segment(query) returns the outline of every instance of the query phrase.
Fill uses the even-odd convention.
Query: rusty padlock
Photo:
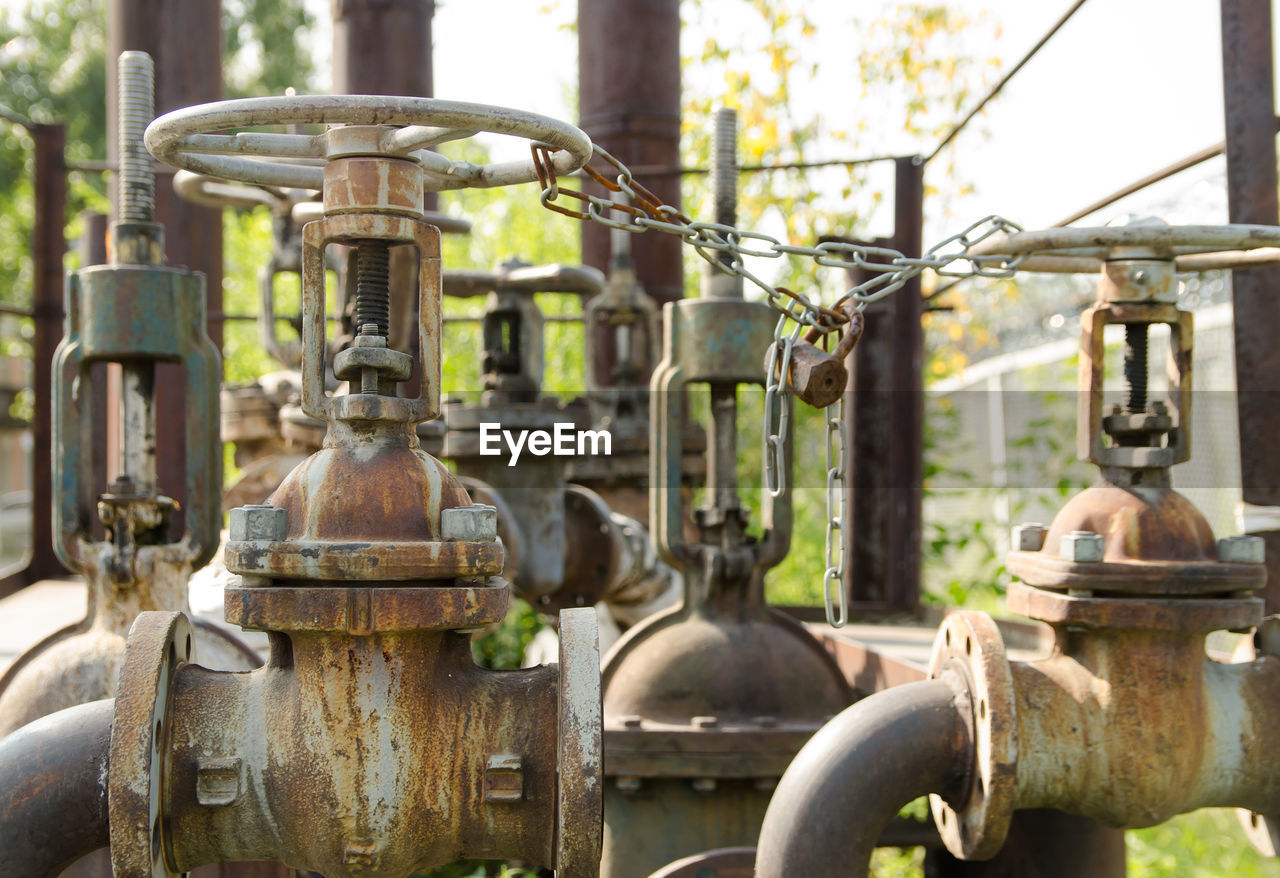
[[[831,353],[812,344],[821,336],[817,328],[810,329],[803,339],[794,343],[791,350],[788,380],[790,388],[798,399],[816,408],[825,408],[839,400],[847,385],[848,373],[844,362],[863,332],[865,321],[862,311],[841,308],[848,321],[842,329],[840,340]]]

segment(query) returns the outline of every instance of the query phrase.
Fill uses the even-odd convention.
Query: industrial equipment
[[[1263,264],[1279,258],[1280,228],[1265,226],[1167,226],[1156,220],[1126,225],[997,235],[971,249],[974,258],[1048,271],[1101,271],[1097,303],[1082,315],[1078,445],[1079,456],[1099,466],[1099,481],[1066,504],[1049,527],[1027,524],[1015,529],[1008,569],[1019,579],[1008,590],[1009,608],[1053,627],[1053,651],[1035,661],[1009,661],[994,621],[983,613],[957,612],[946,618],[935,642],[929,680],[896,687],[863,700],[833,720],[804,747],[780,783],[762,827],[756,869],[761,877],[866,873],[871,850],[882,828],[909,800],[929,792],[935,822],[948,849],[962,859],[987,859],[1000,851],[1016,809],[1052,808],[1118,827],[1143,827],[1203,806],[1236,806],[1255,811],[1254,825],[1280,812],[1277,722],[1280,666],[1263,637],[1262,658],[1229,664],[1206,655],[1205,637],[1214,630],[1248,630],[1261,622],[1262,601],[1253,594],[1265,581],[1261,539],[1247,536],[1215,539],[1204,517],[1170,485],[1170,468],[1191,455],[1192,316],[1176,307],[1176,272]],[[1126,401],[1104,412],[1103,331],[1108,324],[1124,324]],[[1157,323],[1170,327],[1169,399],[1149,400],[1147,354],[1148,328]]]
[[[509,538],[518,545],[518,562],[510,574],[515,591],[543,612],[553,613],[562,607],[591,606],[605,600],[618,602],[622,613],[644,607],[669,590],[672,573],[649,549],[646,529],[639,522],[614,512],[594,490],[568,482],[569,466],[590,461],[596,468],[613,466],[616,436],[607,424],[591,423],[591,409],[577,401],[565,404],[541,392],[544,362],[544,317],[534,297],[538,293],[560,292],[600,298],[604,284],[599,271],[586,267],[525,265],[514,261],[493,271],[451,271],[444,278],[444,293],[461,297],[485,295],[482,320],[483,390],[478,400],[462,398],[446,402],[443,455],[456,463],[459,473],[492,487],[510,513]],[[510,442],[541,431],[572,451],[561,455],[561,448],[528,449],[516,456]]]
[[[685,578],[682,604],[637,624],[609,651],[603,670],[606,744],[605,835],[601,874],[610,878],[644,877],[673,861],[713,849],[753,844],[776,780],[807,738],[852,698],[840,670],[802,625],[765,604],[764,581],[767,571],[781,561],[789,548],[792,520],[789,454],[780,491],[762,491],[762,535],[748,534],[747,512],[739,495],[737,470],[738,387],[767,382],[761,354],[772,345],[776,315],[766,304],[744,301],[740,283],[717,274],[710,277],[702,297],[666,304],[663,355],[651,381],[651,519],[659,552]],[[681,465],[688,397],[696,385],[707,385],[710,401],[706,502],[692,513],[698,537],[685,540]],[[718,223],[731,223],[736,176],[717,163]],[[717,117],[718,150],[732,170],[736,115],[722,110]]]
[[[163,161],[229,179],[323,190],[325,214],[303,230],[303,410],[329,422],[325,446],[296,469],[265,505],[233,509],[226,563],[243,580],[225,593],[228,621],[269,632],[272,651],[266,667],[247,674],[221,674],[194,664],[189,625],[182,613],[143,613],[132,630],[112,722],[108,771],[112,859],[117,874],[177,875],[202,863],[261,858],[336,876],[395,876],[465,857],[510,858],[552,866],[563,876],[594,875],[599,852],[601,779],[599,667],[593,610],[576,608],[561,615],[561,664],[507,673],[482,669],[471,660],[469,633],[504,616],[508,587],[490,578],[503,567],[493,507],[474,506],[453,475],[419,448],[414,424],[438,415],[441,351],[439,231],[422,219],[423,189],[502,185],[533,178],[531,162],[477,166],[449,161],[428,147],[480,131],[496,131],[555,145],[559,171],[569,173],[590,155],[588,138],[572,126],[536,115],[492,107],[413,98],[326,96],[228,101],[169,113],[148,128],[148,147]],[[412,358],[385,345],[390,327],[385,265],[389,245],[414,244],[419,254],[418,350],[425,378],[415,399],[395,394]],[[324,248],[337,241],[356,248],[358,336],[327,363],[324,326]],[[324,124],[321,135],[211,132],[281,124]],[[328,367],[350,387],[346,395],[326,395],[323,374]],[[323,166],[264,160],[262,156],[325,159]],[[5,828],[21,831],[24,815],[15,810]]]
[[[145,53],[127,51],[119,59],[121,105],[118,219],[111,228],[110,264],[82,269],[67,278],[67,333],[56,354],[54,412],[55,548],[61,561],[88,581],[88,613],[83,621],[57,631],[20,656],[0,678],[0,736],[64,707],[113,696],[123,660],[128,629],[139,612],[149,610],[187,611],[188,577],[210,559],[218,547],[221,452],[217,432],[220,359],[206,332],[204,275],[164,265],[163,229],[153,221],[154,177],[141,137],[152,116],[153,64]],[[186,494],[195,500],[186,507],[182,533],[174,534],[175,505],[157,482],[154,380],[156,364],[176,361],[185,371],[190,412],[186,437]],[[94,491],[93,454],[107,434],[108,412],[103,400],[93,399],[91,371],[115,363],[122,373],[118,473],[101,495]],[[208,665],[229,671],[257,667],[261,659],[229,632],[202,620],[193,631]]]

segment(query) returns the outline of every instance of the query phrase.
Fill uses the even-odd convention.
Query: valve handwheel
[[[321,189],[324,169],[313,162],[355,154],[406,158],[422,166],[428,191],[504,186],[537,180],[533,159],[479,165],[449,159],[430,150],[432,146],[485,132],[521,137],[556,148],[551,160],[557,174],[570,174],[582,167],[593,154],[588,136],[573,125],[537,114],[494,106],[415,97],[319,95],[311,96],[278,96],[225,101],[180,109],[157,118],[146,129],[145,144],[155,157],[176,167],[241,182],[293,188]],[[315,134],[244,132],[229,134],[215,133],[229,130],[286,125],[363,126],[348,136],[340,126]],[[278,161],[292,159],[311,164]]]
[[[1023,271],[1058,273],[1095,273],[1105,261],[1121,259],[1155,259],[1172,260],[1176,271],[1201,271],[1249,267],[1280,262],[1280,227],[1264,225],[1168,225],[1159,220],[1143,219],[1129,224],[1082,228],[1067,227],[1011,233],[997,233],[971,248],[967,255],[984,262],[1003,257],[1023,257],[1018,267]]]

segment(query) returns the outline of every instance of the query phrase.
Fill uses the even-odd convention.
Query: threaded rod
[[[118,137],[119,147],[117,185],[117,206],[119,221],[151,223],[154,218],[155,189],[151,158],[143,142],[144,131],[154,117],[154,67],[152,59],[146,52],[126,51],[118,58],[119,95],[118,118]]]
[[[1147,406],[1148,382],[1148,324],[1125,324],[1124,374],[1127,393],[1127,412],[1133,414],[1145,413]]]
[[[356,283],[355,326],[362,327],[371,324],[377,325],[379,335],[386,336],[389,331],[390,303],[389,276],[389,244],[381,241],[362,241],[356,247]]]

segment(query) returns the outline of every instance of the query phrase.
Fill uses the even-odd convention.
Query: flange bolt
[[[441,513],[441,535],[444,540],[487,541],[495,539],[497,535],[496,507],[488,505],[478,505],[444,508]]]
[[[1047,534],[1047,529],[1044,525],[1037,523],[1025,523],[1014,526],[1012,530],[1012,546],[1015,551],[1039,551],[1043,548]]]
[[[1262,537],[1249,535],[1234,535],[1217,540],[1217,554],[1219,562],[1230,563],[1262,564],[1265,560],[1265,543]]]
[[[1060,555],[1063,559],[1078,563],[1095,563],[1101,561],[1104,554],[1105,542],[1101,535],[1093,532],[1077,530],[1063,535],[1060,542]]]
[[[285,539],[287,530],[287,513],[285,509],[266,505],[249,505],[231,509],[229,517],[230,541],[281,541]]]

